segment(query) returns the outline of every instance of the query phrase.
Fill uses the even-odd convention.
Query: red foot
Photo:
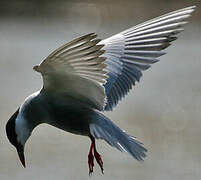
[[[101,156],[96,150],[95,148],[94,150],[94,154],[95,158],[101,169],[102,173],[103,174],[104,174],[103,163]]]
[[[92,152],[93,151],[89,152],[88,158],[89,172],[89,176],[91,176],[93,172],[94,162],[94,157],[92,153]]]
[[[103,174],[104,174],[103,163],[101,156],[97,151],[96,148],[95,144],[95,140],[94,137],[90,136],[91,142],[91,144],[88,156],[89,173],[89,176],[91,176],[93,172],[94,162],[94,157],[95,155],[95,158],[100,167]],[[94,151],[94,155],[93,154]]]

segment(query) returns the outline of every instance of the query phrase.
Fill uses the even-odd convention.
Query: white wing
[[[75,98],[81,102],[91,107],[99,110],[103,110],[105,103],[106,98],[104,86],[103,86],[106,82],[107,77],[105,68],[106,66],[104,57],[100,57],[105,51],[100,49],[104,46],[102,45],[97,45],[100,41],[99,39],[95,39],[96,35],[92,33],[76,39],[64,45],[56,50],[52,53],[39,65],[34,67],[33,69],[42,74],[43,80],[43,90],[58,96],[65,101],[65,97],[71,97]]]
[[[184,30],[182,27],[186,22],[185,20],[189,17],[194,10],[195,6],[194,6],[172,12],[138,25],[102,41],[98,44],[104,44],[104,50],[106,51],[103,56],[107,57],[106,61],[109,79],[108,77],[105,87],[107,99],[107,105],[105,106],[105,110],[112,110],[118,103],[129,91],[136,82],[140,80],[143,71],[149,68],[154,63],[159,61],[158,57],[159,57],[165,54],[162,50],[168,47],[171,43],[173,41],[177,39],[177,34]]]

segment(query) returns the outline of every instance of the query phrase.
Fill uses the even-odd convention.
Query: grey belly
[[[47,123],[65,131],[76,134],[88,136],[90,135],[89,126],[90,123],[95,116],[96,114],[94,110],[86,107],[84,106],[68,104],[62,105],[49,104],[48,106],[49,112],[48,111],[49,116],[47,121]]]

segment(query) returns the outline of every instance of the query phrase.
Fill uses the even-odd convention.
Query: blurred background
[[[23,169],[19,161],[15,150],[7,140],[5,132],[5,124],[9,118],[26,97],[40,88],[42,83],[40,75],[32,71],[32,67],[37,64],[58,47],[74,38],[94,31],[103,39],[108,37],[132,26],[168,12],[193,5],[197,5],[197,9],[185,27],[185,31],[180,34],[180,38],[170,47],[166,50],[167,54],[161,57],[161,61],[146,72],[140,82],[112,113],[105,113],[119,126],[142,141],[148,150],[148,156],[143,163],[137,162],[128,155],[117,151],[102,141],[98,141],[98,149],[104,159],[105,175],[101,174],[99,167],[95,163],[95,172],[91,179],[130,180],[135,179],[139,180],[200,179],[201,175],[201,85],[200,81],[201,73],[201,8],[199,0],[188,1],[184,0],[123,0],[88,0],[84,1],[78,0],[43,0],[37,1],[15,0],[11,1],[1,0],[0,5],[0,88],[0,180],[23,180],[27,179],[48,180],[60,179],[65,180],[78,180],[89,179],[88,172],[87,158],[90,142],[88,138],[70,134],[47,125],[42,125],[36,128],[26,145],[25,151],[27,164],[27,168]]]

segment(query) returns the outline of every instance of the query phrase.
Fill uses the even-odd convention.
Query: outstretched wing
[[[106,98],[104,86],[106,82],[107,77],[105,68],[106,66],[105,61],[105,57],[100,57],[105,51],[100,49],[104,46],[102,45],[97,45],[100,41],[99,39],[95,39],[96,35],[92,33],[76,39],[64,45],[56,50],[52,53],[43,61],[38,66],[34,66],[34,70],[35,70],[41,73],[43,78],[43,90],[49,93],[56,95],[65,101],[65,97],[71,97],[75,98],[81,102],[91,107],[99,110],[103,110],[105,104]]]
[[[194,6],[172,12],[154,19],[138,25],[102,41],[98,44],[104,44],[104,50],[106,51],[103,56],[107,58],[106,61],[109,79],[108,77],[105,87],[107,99],[107,103],[104,110],[112,110],[118,103],[129,91],[136,82],[139,81],[142,75],[142,71],[146,70],[154,63],[159,61],[157,58],[165,54],[162,50],[168,47],[171,43],[173,41],[177,39],[176,35],[182,31],[183,31],[182,26],[187,23],[185,20],[189,17],[194,10],[195,6]]]

